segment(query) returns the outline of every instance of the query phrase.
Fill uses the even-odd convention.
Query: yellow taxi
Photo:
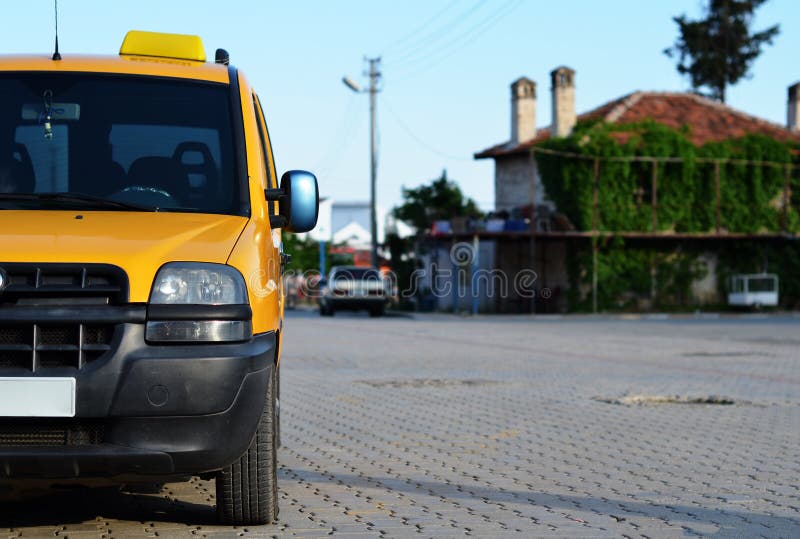
[[[313,173],[289,170],[278,182],[264,114],[257,94],[221,48],[210,62],[197,36],[131,31],[116,56],[0,56],[0,444],[0,487],[21,488],[30,483],[154,483],[200,477],[216,479],[217,513],[223,522],[242,525],[274,522],[278,513],[276,459],[279,434],[279,370],[283,313],[281,275],[285,263],[280,230],[303,232],[316,226],[319,190]]]

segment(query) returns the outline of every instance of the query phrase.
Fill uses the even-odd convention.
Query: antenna
[[[55,50],[51,60],[57,61],[62,59],[59,52],[58,39],[58,0],[54,0],[55,14]]]

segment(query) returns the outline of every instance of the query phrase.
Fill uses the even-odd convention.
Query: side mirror
[[[270,201],[279,201],[279,213],[270,217],[271,228],[284,228],[291,232],[307,232],[313,229],[317,223],[319,204],[319,196],[317,179],[312,173],[300,170],[291,170],[283,174],[279,189],[265,189],[265,198]]]

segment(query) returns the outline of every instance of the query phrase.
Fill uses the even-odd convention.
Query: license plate
[[[0,417],[75,417],[76,383],[76,378],[32,378],[28,377],[10,378],[0,378]]]

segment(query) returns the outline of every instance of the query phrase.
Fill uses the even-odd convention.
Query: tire
[[[369,310],[369,316],[372,317],[382,317],[384,314],[384,308],[382,305],[381,307],[373,308]]]
[[[280,425],[281,427],[280,418],[281,418],[280,413],[281,410],[280,405],[281,392],[280,375],[280,367],[278,366],[276,370],[276,381],[275,385],[276,395],[275,420],[275,431],[276,447],[280,448],[282,446]]]
[[[218,473],[216,479],[217,514],[220,521],[225,524],[242,526],[269,524],[277,521],[278,511],[276,421],[276,372],[273,366],[268,383],[265,406],[254,438],[246,452],[235,462]]]

